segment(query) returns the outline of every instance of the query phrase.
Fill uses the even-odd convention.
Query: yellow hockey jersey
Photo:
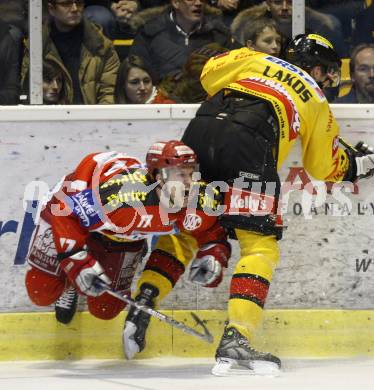
[[[323,93],[313,78],[307,73],[298,67],[276,57],[244,48],[222,54],[210,59],[205,66],[201,75],[201,83],[209,95],[214,95],[222,89],[234,90],[266,100],[271,104],[278,119],[279,131],[278,170],[285,160],[297,137],[300,136],[302,145],[303,163],[306,170],[316,179],[330,181],[341,181],[348,169],[349,161],[346,152],[338,147],[339,128]]]

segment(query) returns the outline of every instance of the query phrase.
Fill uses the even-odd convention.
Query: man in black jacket
[[[10,105],[17,104],[19,99],[19,87],[20,79],[19,81],[20,62],[18,46],[10,33],[10,26],[0,20],[0,94],[0,105]]]
[[[209,43],[216,42],[222,47],[233,48],[233,41],[229,31],[220,19],[209,14],[206,7],[206,0],[171,0],[171,7],[161,8],[157,15],[153,9],[152,11],[152,18],[144,23],[135,38],[130,54],[138,55],[142,57],[151,64],[155,72],[162,78],[169,74],[173,74],[181,70],[191,52]],[[144,12],[151,11],[151,10],[145,10],[137,16],[143,16]],[[142,18],[146,21],[146,16]]]

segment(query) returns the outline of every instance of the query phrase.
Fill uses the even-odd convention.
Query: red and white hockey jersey
[[[213,191],[213,197],[206,195],[206,183],[195,183],[196,191],[190,191],[196,194],[191,202],[194,206],[174,212],[168,211],[161,206],[156,191],[157,183],[153,182],[141,162],[135,158],[116,152],[106,152],[93,154],[86,156],[72,173],[63,178],[51,193],[41,213],[41,219],[52,227],[54,242],[57,253],[66,253],[84,247],[87,236],[92,232],[97,232],[117,241],[134,241],[141,240],[151,235],[176,234],[182,232],[190,234],[197,240],[198,246],[210,241],[222,239],[225,235],[223,229],[218,225],[216,217],[206,213],[207,209],[212,211],[220,204],[219,193]]]

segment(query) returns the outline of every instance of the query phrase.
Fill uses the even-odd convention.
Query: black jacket
[[[365,9],[356,17],[355,22],[355,28],[353,32],[353,39],[352,37],[353,45],[355,46],[361,43],[374,43],[374,2],[369,7]]]
[[[20,63],[18,46],[9,32],[9,25],[1,21],[0,22],[0,105],[8,105],[17,104],[19,99],[20,75]]]
[[[339,103],[343,104],[356,103],[360,103],[358,100],[356,91],[355,86],[352,86],[352,87],[348,94],[345,95],[334,100],[333,103],[335,103],[339,104]]]
[[[211,42],[217,42],[220,46],[228,48],[233,48],[233,41],[229,31],[218,17],[205,16],[204,20],[200,28],[188,35],[182,33],[177,27],[176,23],[170,19],[171,8],[165,8],[161,14],[147,22],[140,28],[129,53],[143,57],[152,67],[155,72],[162,78],[166,75],[175,73],[181,70],[191,52]]]

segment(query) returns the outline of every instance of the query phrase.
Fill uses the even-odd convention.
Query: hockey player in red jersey
[[[199,169],[194,151],[179,141],[153,143],[147,154],[148,171],[138,159],[116,152],[97,153],[86,156],[74,171],[62,179],[51,193],[41,213],[28,254],[28,261],[31,266],[26,275],[26,286],[29,297],[36,305],[45,306],[55,303],[57,321],[67,324],[72,320],[76,309],[77,294],[86,296],[89,312],[100,319],[112,319],[124,309],[125,304],[107,293],[95,283],[98,279],[114,290],[123,294],[130,294],[130,286],[136,270],[146,252],[146,238],[152,235],[166,235],[174,245],[167,245],[151,253],[148,267],[152,267],[154,273],[165,276],[175,283],[200,247],[212,246],[211,254],[216,255],[222,267],[226,267],[231,250],[224,231],[217,222],[217,218],[206,213],[209,204],[210,210],[219,204],[218,193],[213,191],[213,197],[208,203],[205,183],[193,181],[193,174]],[[154,298],[163,293],[157,284],[146,284],[142,288]]]

